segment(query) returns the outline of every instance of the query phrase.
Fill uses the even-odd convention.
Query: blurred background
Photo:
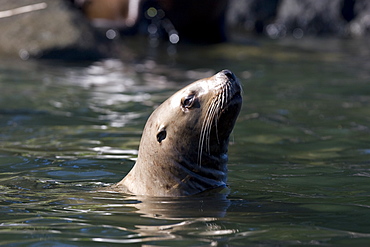
[[[365,0],[326,0],[320,1],[308,0],[205,0],[200,2],[195,0],[108,0],[104,1],[94,0],[64,0],[48,1],[26,0],[17,2],[2,0],[0,8],[0,29],[2,34],[0,40],[0,52],[8,54],[18,54],[21,58],[36,57],[67,59],[94,59],[100,56],[125,56],[125,52],[118,48],[120,54],[112,47],[131,36],[144,36],[148,38],[151,46],[158,45],[159,40],[168,42],[172,44],[183,43],[208,44],[235,41],[235,36],[246,35],[250,37],[263,36],[273,39],[292,38],[298,40],[308,37],[328,37],[351,38],[368,37],[370,30],[370,4]]]

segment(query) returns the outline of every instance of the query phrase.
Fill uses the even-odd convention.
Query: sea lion
[[[111,187],[121,192],[150,196],[188,196],[215,189],[226,187],[229,136],[233,128],[242,105],[241,86],[239,81],[231,71],[223,70],[211,77],[199,80],[180,90],[159,106],[151,115],[147,121],[142,136],[136,163],[126,177]]]

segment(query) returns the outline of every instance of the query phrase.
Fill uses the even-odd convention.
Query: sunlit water
[[[5,59],[0,62],[0,244],[12,246],[49,246],[53,245],[76,246],[106,246],[121,244],[170,246],[281,245],[367,245],[370,241],[370,65],[367,45],[355,40],[324,40],[272,42],[263,41],[225,44],[210,46],[178,46],[176,54],[172,47],[146,48],[135,46],[126,60],[111,59],[92,63],[64,63],[49,61],[22,61]],[[232,136],[229,151],[229,190],[220,195],[185,198],[147,198],[102,191],[107,186],[119,181],[134,164],[142,129],[149,114],[171,94],[194,80],[209,76],[224,68],[232,70],[242,81],[244,93],[244,105]]]

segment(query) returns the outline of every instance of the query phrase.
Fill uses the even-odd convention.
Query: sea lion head
[[[153,196],[180,196],[197,194],[207,190],[225,187],[227,175],[227,156],[229,136],[233,128],[242,104],[241,89],[240,83],[233,73],[228,70],[223,70],[214,76],[196,81],[177,92],[158,107],[149,118],[145,126],[140,144],[137,162],[131,171],[122,181],[117,184],[119,188],[124,185],[130,193]]]

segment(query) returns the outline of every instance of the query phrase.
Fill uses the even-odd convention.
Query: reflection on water
[[[139,197],[134,196],[124,197],[122,204],[116,204],[116,198],[103,194],[103,197],[94,197],[94,199],[105,202],[104,207],[118,210],[122,207],[127,208],[133,208],[135,213],[150,220],[149,222],[145,219],[138,220],[138,224],[135,224],[132,229],[122,228],[122,230],[134,232],[139,234],[135,238],[125,239],[115,239],[104,237],[94,238],[94,241],[107,242],[127,243],[153,241],[174,240],[180,240],[184,238],[183,235],[193,235],[194,241],[214,243],[213,239],[201,239],[205,236],[212,236],[215,240],[219,237],[235,233],[237,229],[226,229],[221,225],[218,224],[217,219],[224,216],[231,201],[227,199],[226,194],[185,198],[161,198]],[[153,219],[158,223],[153,225]]]
[[[109,245],[126,243],[140,245],[267,245],[366,245],[370,238],[369,164],[369,110],[370,98],[368,50],[357,41],[317,40],[303,41],[299,45],[286,41],[280,44],[263,41],[252,45],[222,44],[209,47],[178,46],[178,53],[169,58],[159,53],[138,50],[135,59],[129,62],[113,59],[84,64],[65,64],[33,61],[25,62],[7,60],[0,65],[0,206],[0,243],[12,245]],[[147,118],[154,108],[175,91],[196,79],[208,76],[226,67],[240,77],[243,84],[245,103],[231,138],[229,150],[229,191],[223,194],[181,198],[145,198],[104,191],[106,187],[122,179],[135,162],[141,132]]]

